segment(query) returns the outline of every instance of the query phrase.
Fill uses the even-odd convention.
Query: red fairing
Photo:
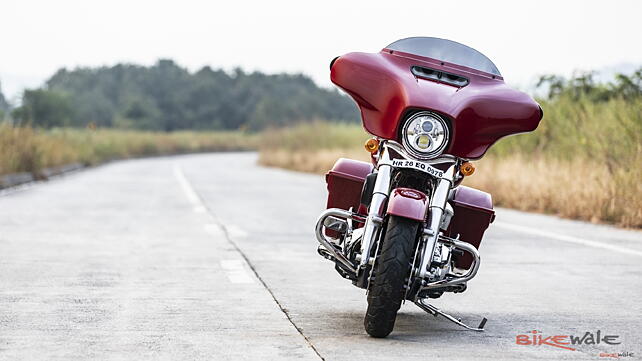
[[[387,214],[394,215],[419,221],[424,221],[428,204],[427,196],[423,192],[408,188],[397,188],[392,191],[388,204]]]
[[[340,57],[333,64],[331,70],[331,80],[353,97],[360,109],[364,126],[369,133],[382,138],[399,140],[399,128],[407,111],[425,109],[440,113],[450,119],[452,131],[450,143],[445,153],[468,159],[477,159],[482,157],[490,146],[503,136],[531,131],[537,128],[542,116],[541,108],[528,94],[512,89],[506,85],[501,77],[455,64],[446,63],[430,58],[384,49],[379,53],[350,53]],[[469,84],[461,88],[435,81],[416,77],[411,71],[411,66],[420,66],[456,74],[468,78]]]

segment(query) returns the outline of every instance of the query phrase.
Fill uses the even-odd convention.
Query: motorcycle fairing
[[[434,59],[387,49],[377,53],[351,53],[341,56],[333,62],[331,69],[331,80],[349,94],[356,102],[361,112],[364,127],[370,133],[381,138],[399,140],[399,127],[408,111],[426,109],[443,114],[452,122],[450,143],[444,153],[468,159],[480,159],[490,146],[503,136],[535,130],[542,116],[541,108],[529,95],[511,88],[505,84],[501,76]],[[413,65],[459,75],[468,79],[469,83],[461,88],[441,82],[415,76],[411,70]]]

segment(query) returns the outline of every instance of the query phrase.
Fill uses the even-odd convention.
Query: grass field
[[[642,101],[615,99],[597,103],[585,99],[575,100],[561,98],[551,102],[542,102],[545,117],[538,129],[533,133],[517,135],[500,140],[481,161],[476,162],[477,172],[465,180],[465,184],[490,192],[496,205],[524,210],[555,214],[565,217],[590,221],[611,223],[626,227],[642,228]],[[260,157],[261,164],[324,174],[339,156],[367,160],[368,156],[362,145],[368,136],[360,126],[334,125],[316,123],[285,130],[268,132],[263,138]]]
[[[477,172],[465,180],[466,184],[492,193],[496,205],[525,210],[556,214],[564,217],[615,224],[626,227],[642,228],[642,110],[642,99],[626,100],[619,98],[598,102],[560,97],[552,101],[541,102],[546,115],[536,132],[509,137],[499,141],[484,159],[477,162]],[[31,172],[37,176],[43,168],[73,163],[92,165],[111,160],[146,156],[213,151],[250,150],[260,148],[260,164],[322,174],[327,171],[339,156],[366,160],[370,157],[363,149],[363,143],[369,137],[359,125],[333,124],[316,122],[282,130],[270,130],[260,134],[240,132],[180,132],[168,133],[99,129],[61,129],[41,130],[0,124],[0,175],[21,172]]]
[[[254,150],[259,136],[240,132],[181,132],[165,133],[101,129],[97,130],[81,129],[64,129],[38,130],[27,127],[15,127],[0,124],[0,175],[9,173],[28,172],[38,175],[43,168],[75,163],[94,165],[110,160],[136,157],[211,151]]]

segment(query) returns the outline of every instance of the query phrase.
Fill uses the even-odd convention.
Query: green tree
[[[623,74],[616,74],[615,82],[612,86],[612,91],[622,97],[626,99],[630,99],[642,97],[642,67],[636,71],[630,76],[627,76]]]
[[[69,126],[73,116],[73,110],[71,104],[70,98],[67,94],[57,91],[41,89],[35,90],[26,90],[23,95],[22,100],[22,105],[14,110],[12,114],[13,118],[21,125],[28,125],[47,128],[63,126]]]
[[[4,96],[2,92],[1,83],[0,84],[0,121],[4,120],[6,114],[10,107],[9,104]]]
[[[536,87],[547,90],[547,100],[553,100],[563,98],[568,98],[574,101],[582,99],[586,99],[593,102],[602,102],[616,98],[633,99],[642,97],[642,68],[640,68],[631,75],[620,74],[616,74],[614,81],[606,83],[599,83],[595,81],[593,72],[588,72],[576,74],[569,79],[555,75],[545,75],[540,77]]]
[[[272,126],[283,126],[313,119],[324,119],[342,121],[357,121],[358,114],[352,101],[335,90],[329,90],[317,87],[308,77],[298,74],[283,74],[267,75],[259,72],[249,73],[236,69],[230,73],[205,67],[193,74],[170,60],[164,59],[149,67],[127,64],[119,64],[112,67],[61,69],[48,80],[46,88],[68,94],[73,111],[69,126],[84,127],[89,121],[101,126],[170,131],[180,129],[238,129],[242,127],[257,130]]]

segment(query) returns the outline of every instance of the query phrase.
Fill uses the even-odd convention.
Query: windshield
[[[478,51],[465,45],[452,41],[444,39],[429,37],[412,37],[399,40],[387,46],[386,49],[403,52],[425,57],[433,58],[438,60],[463,66],[496,75],[501,76],[500,72],[490,59]]]

